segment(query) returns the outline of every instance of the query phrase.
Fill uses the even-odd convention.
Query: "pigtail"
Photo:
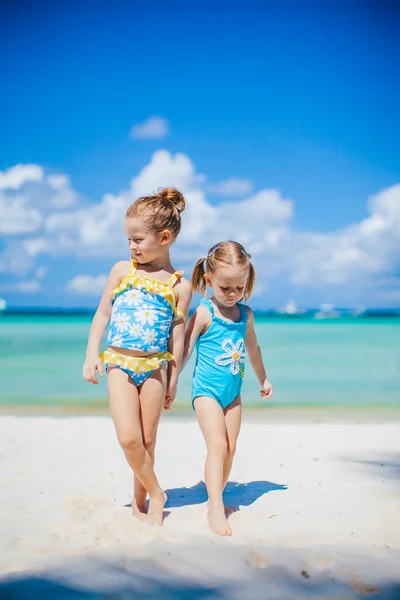
[[[205,257],[198,260],[193,269],[191,278],[192,290],[196,292],[200,292],[203,296],[206,291],[206,283],[204,278],[205,272],[204,264],[205,262]]]
[[[255,283],[256,278],[255,271],[253,264],[249,261],[249,273],[248,277],[244,294],[244,298],[246,302],[250,297],[252,293]]]

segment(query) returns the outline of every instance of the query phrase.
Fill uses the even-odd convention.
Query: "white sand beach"
[[[357,419],[347,422],[301,420],[293,422],[245,419],[225,502],[241,507],[229,518],[234,536],[223,539],[211,533],[206,522],[206,497],[202,473],[205,451],[202,436],[194,419],[165,416],[159,428],[157,474],[169,497],[163,528],[151,527],[132,518],[129,506],[132,483],[129,469],[117,442],[109,417],[75,417],[69,418],[0,416],[1,457],[1,485],[0,598],[77,598],[81,599],[180,598],[282,598],[400,598],[400,423],[398,419],[387,422]]]

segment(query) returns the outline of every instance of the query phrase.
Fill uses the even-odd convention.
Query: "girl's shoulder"
[[[254,321],[254,315],[253,311],[247,304],[243,303],[239,303],[239,304],[242,308],[246,316],[247,324],[249,323],[253,323]]]
[[[110,276],[117,277],[121,278],[122,279],[128,275],[130,271],[131,267],[131,262],[128,260],[119,260],[119,261],[115,263],[111,269],[110,274]]]
[[[242,307],[242,309],[246,311],[248,315],[253,314],[253,312],[251,308],[246,304],[243,302],[238,302],[238,305]]]
[[[188,279],[186,279],[183,275],[183,271],[177,271],[173,274],[175,275],[176,274],[177,276],[176,283],[175,287],[182,290],[191,290],[191,284]]]
[[[192,296],[192,290],[190,282],[186,279],[180,276],[173,288],[173,292],[175,297],[176,304],[178,311],[176,314],[176,318],[182,317],[183,315],[186,321],[188,314],[189,310]]]
[[[192,319],[195,320],[200,331],[199,336],[204,335],[210,327],[212,323],[213,319],[213,313],[209,310],[211,309],[207,306],[207,302],[204,302],[205,299],[203,298],[193,314]]]
[[[122,260],[117,262],[113,265],[112,270],[113,271],[120,273],[127,273],[130,271],[131,267],[131,261],[127,260]]]
[[[189,298],[191,299],[192,294],[192,290],[191,283],[185,278],[180,275],[176,282],[174,286],[174,291],[176,292],[177,298]]]
[[[122,260],[114,264],[110,272],[109,279],[114,281],[119,284],[123,279],[129,275],[131,268],[131,262],[128,260]]]

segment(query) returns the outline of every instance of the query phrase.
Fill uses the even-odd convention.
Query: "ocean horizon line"
[[[336,318],[341,317],[364,318],[400,317],[400,308],[367,308],[360,310],[347,307],[337,307],[327,310],[319,308],[311,307],[304,308],[300,311],[296,312],[285,311],[280,308],[270,308],[260,308],[252,309],[255,315],[261,317],[286,318],[306,318],[318,316],[322,318]],[[39,306],[32,307],[26,306],[10,306],[0,311],[0,315],[5,316],[16,316],[20,315],[27,316],[93,316],[96,310],[95,308],[77,307]],[[188,312],[193,313],[196,308],[193,308]]]

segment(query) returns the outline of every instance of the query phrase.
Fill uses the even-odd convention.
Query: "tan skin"
[[[154,456],[157,430],[162,408],[169,410],[175,398],[179,371],[184,345],[184,330],[191,299],[191,288],[188,281],[182,278],[173,286],[177,306],[185,316],[173,322],[168,343],[168,348],[175,360],[153,373],[144,383],[137,387],[123,370],[115,368],[109,369],[108,386],[111,413],[119,442],[134,473],[134,493],[132,501],[132,509],[135,516],[152,524],[162,525],[164,506],[167,498],[158,481],[154,472]],[[167,282],[175,270],[170,261],[169,252],[173,239],[170,231],[155,232],[148,223],[134,218],[126,218],[124,223],[130,251],[138,261],[137,272],[154,279]],[[102,378],[104,373],[99,354],[100,345],[111,316],[112,306],[111,293],[130,272],[130,261],[120,261],[112,268],[103,294],[91,326],[87,348],[86,358],[83,368],[83,376],[89,383],[98,384],[97,371]],[[152,353],[142,352],[115,347],[115,351],[128,356],[145,356]],[[147,493],[149,497],[149,510],[146,504]]]
[[[236,443],[240,430],[242,409],[240,395],[224,411],[215,399],[207,397],[197,397],[194,402],[198,421],[206,442],[207,456],[205,467],[205,479],[209,499],[208,506],[208,521],[213,532],[222,536],[229,536],[233,534],[226,517],[231,511],[223,506],[222,494],[229,477],[236,448]],[[224,265],[217,269],[213,274],[209,273],[204,276],[206,283],[213,290],[211,299],[216,316],[227,321],[240,321],[240,310],[237,304],[243,297],[246,288],[248,268],[228,267]],[[274,388],[267,378],[254,327],[254,315],[250,308],[245,306],[248,314],[245,344],[250,362],[260,384],[260,393],[263,398],[270,399]],[[183,367],[189,358],[198,338],[208,329],[212,320],[210,312],[205,306],[200,305],[190,320],[186,331],[184,356],[182,362]]]

